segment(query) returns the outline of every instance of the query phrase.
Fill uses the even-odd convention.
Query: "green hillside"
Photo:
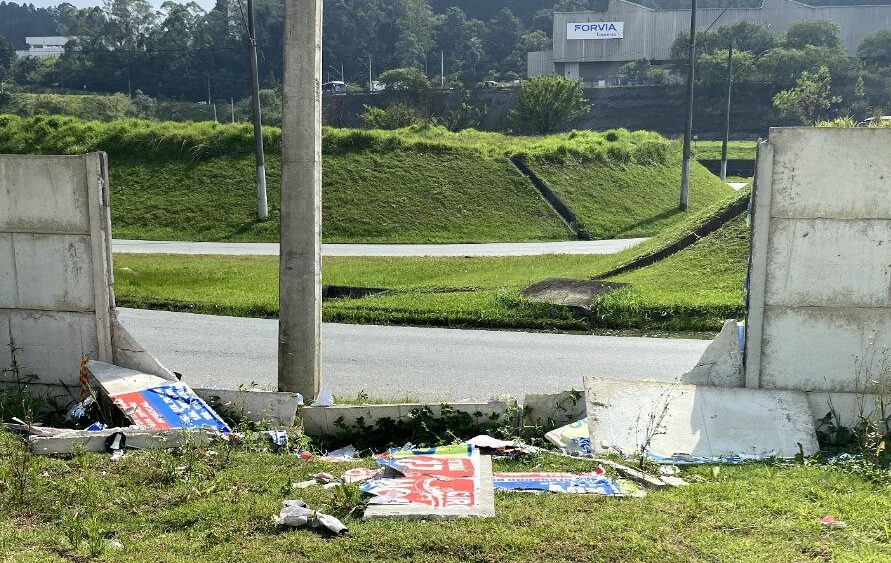
[[[570,238],[573,234],[516,170],[504,159],[449,152],[438,154],[396,150],[384,154],[373,151],[326,155],[323,160],[323,237],[326,242],[412,242],[416,243],[557,240]],[[114,237],[121,238],[253,241],[277,241],[280,159],[272,154],[267,160],[268,195],[271,219],[263,223],[255,221],[254,161],[252,156],[219,156],[195,162],[173,159],[144,162],[129,158],[111,160],[110,170],[112,190],[112,221]]]
[[[514,136],[470,130],[455,133],[429,124],[391,132],[325,128],[323,135],[323,238],[329,242],[395,242],[400,243],[509,242],[571,239],[575,236],[532,184],[508,159],[524,160],[581,220],[583,228],[597,238],[649,236],[690,216],[676,211],[679,145],[649,131],[610,130],[605,132],[577,131],[547,136]],[[281,130],[271,127],[264,128],[270,220],[260,223],[255,220],[256,210],[251,129],[243,124],[150,122],[134,119],[100,122],[60,116],[19,117],[0,115],[0,153],[74,154],[98,150],[109,153],[112,194],[112,226],[115,237],[164,240],[275,241],[278,235]],[[694,213],[726,196],[731,190],[694,163],[690,210]]]
[[[580,228],[596,239],[646,237],[653,236],[666,227],[683,220],[689,215],[678,211],[680,176],[680,161],[673,152],[664,163],[639,164],[632,162],[551,163],[540,159],[531,161],[527,164],[545,183],[576,215]],[[689,201],[690,210],[697,210],[721,200],[732,194],[732,189],[696,162],[692,162]]]

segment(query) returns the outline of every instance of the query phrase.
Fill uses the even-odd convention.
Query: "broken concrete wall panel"
[[[662,383],[615,381],[591,377],[586,379],[586,395],[591,446],[594,454],[616,452],[635,455],[643,451],[649,455],[667,458],[677,454],[711,458],[726,457],[736,455],[790,458],[799,453],[799,443],[806,455],[817,453],[818,447],[813,418],[806,394],[794,391],[760,390]]]
[[[389,418],[395,421],[410,417],[413,411],[427,407],[435,418],[442,415],[442,404],[405,403],[401,404],[354,405],[336,405],[328,407],[305,407],[300,409],[299,413],[306,435],[334,435],[343,432],[343,427],[356,429],[360,417],[364,426],[374,427],[377,421],[384,418]],[[497,424],[498,420],[507,411],[508,405],[503,402],[488,402],[486,403],[451,403],[447,406],[454,411],[468,413],[474,422],[478,422],[483,427]]]
[[[828,414],[832,413],[832,424],[849,428],[853,428],[865,418],[873,419],[881,415],[882,411],[887,412],[891,406],[891,399],[886,395],[863,393],[843,393],[813,392],[807,394],[811,409],[816,420],[823,418]]]
[[[782,388],[817,391],[854,392],[868,390],[867,381],[886,378],[887,351],[891,346],[891,310],[884,308],[789,307],[772,306],[765,311],[763,351],[761,367],[761,387],[766,388]]]
[[[71,234],[89,235],[91,231],[89,208],[89,192],[87,186],[86,161],[83,156],[12,155],[1,155],[0,160],[0,231],[16,232]]]
[[[891,220],[861,219],[844,220],[771,218],[770,227],[765,301],[770,305],[852,307],[889,307],[891,303]],[[868,271],[871,275],[860,275]]]
[[[94,314],[90,312],[67,312],[20,310],[6,310],[5,315],[9,328],[5,339],[13,343],[6,347],[6,354],[0,354],[0,360],[4,360],[3,369],[7,369],[12,364],[11,349],[14,345],[20,375],[36,383],[77,385],[80,356],[96,357],[99,353],[99,345],[96,335]],[[4,378],[8,381],[13,378],[11,374]]]
[[[183,445],[198,447],[210,444],[215,440],[216,434],[209,431],[190,431],[176,430],[150,431],[132,428],[112,428],[100,431],[72,431],[59,436],[50,437],[30,436],[29,443],[33,453],[45,455],[69,455],[78,451],[101,452],[106,451],[106,439],[113,434],[120,432],[126,436],[125,447],[129,449],[162,449],[175,448]]]
[[[771,217],[826,218],[846,220],[874,218],[891,219],[891,200],[888,196],[888,186],[891,179],[891,129],[858,128],[854,129],[832,128],[772,128],[768,140],[774,148]]]
[[[708,346],[695,367],[681,377],[681,382],[687,384],[696,384],[729,387],[740,387],[745,385],[743,359],[739,343],[739,333],[740,329],[736,320],[731,319],[725,321],[720,332]]]

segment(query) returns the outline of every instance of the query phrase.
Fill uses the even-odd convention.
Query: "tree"
[[[884,29],[866,36],[857,49],[858,56],[865,65],[873,66],[886,67],[891,66],[891,29]]]
[[[547,134],[568,123],[585,115],[589,108],[584,98],[581,81],[571,80],[558,75],[535,76],[520,87],[517,104],[511,113],[511,119],[521,128],[534,131],[541,134]]]
[[[777,93],[773,99],[773,104],[784,116],[797,118],[804,124],[813,124],[825,118],[824,112],[841,101],[841,97],[831,95],[831,75],[829,69],[825,66],[821,66],[819,70],[814,74],[803,72],[797,82],[795,87]]]
[[[835,50],[842,50],[839,24],[835,22],[817,20],[815,21],[801,21],[791,24],[786,33],[784,44],[786,48],[797,49],[810,45]]]
[[[392,69],[380,74],[379,81],[383,84],[385,91],[392,91],[416,93],[429,88],[429,81],[422,71],[413,67],[400,68]]]
[[[4,36],[0,35],[0,81],[2,81],[7,75],[11,69],[16,57],[16,55],[12,45]]]

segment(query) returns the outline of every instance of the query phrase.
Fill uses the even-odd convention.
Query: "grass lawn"
[[[205,458],[205,450],[130,452],[116,464],[105,454],[81,454],[69,459],[23,458],[13,436],[0,434],[0,561],[21,563],[109,561],[139,563],[332,561],[337,562],[435,561],[440,562],[712,562],[878,562],[891,560],[891,487],[821,464],[756,464],[718,468],[700,467],[682,473],[693,484],[685,488],[651,492],[644,498],[621,499],[582,495],[497,493],[495,518],[452,521],[361,520],[344,514],[354,505],[336,490],[292,489],[291,485],[324,470],[338,475],[351,466],[374,466],[370,460],[340,465],[300,461],[293,456],[274,454],[250,439],[244,447]],[[284,499],[303,498],[310,506],[340,515],[351,531],[343,537],[327,538],[308,530],[277,530],[271,521]],[[591,470],[591,462],[539,455],[516,462],[495,461],[495,470]],[[76,528],[75,521],[85,524],[88,539],[73,547],[68,537]],[[846,529],[823,528],[817,520],[829,514],[847,523]],[[8,476],[23,474],[24,487],[16,486]]]
[[[323,164],[323,237],[326,242],[413,242],[417,243],[564,240],[574,236],[529,184],[505,159],[455,152],[436,154],[395,150],[387,153],[369,152],[326,155]],[[255,221],[254,168],[253,156],[223,156],[193,162],[179,159],[138,160],[130,158],[112,158],[110,163],[113,235],[118,238],[254,241],[278,241],[280,162],[277,154],[267,157],[268,199],[270,203],[270,221]]]
[[[756,156],[756,141],[742,141],[732,140],[728,142],[728,159],[733,160],[755,160]],[[693,154],[696,159],[705,160],[720,160],[722,141],[714,141],[698,140],[693,142]]]
[[[644,330],[703,331],[719,330],[722,319],[743,315],[741,292],[748,252],[748,231],[742,217],[669,258],[610,280],[629,282],[634,286],[604,297],[599,303],[595,320],[582,318],[561,307],[528,301],[519,296],[522,289],[547,277],[591,278],[668,245],[691,231],[723,207],[749,195],[745,189],[727,199],[691,214],[651,239],[617,254],[594,256],[559,255],[516,257],[325,257],[323,261],[323,284],[390,289],[389,293],[363,297],[326,300],[323,305],[323,319],[334,322],[557,330],[588,330],[595,328]],[[196,256],[116,254],[115,259],[115,292],[118,305],[238,316],[275,317],[278,312],[278,257]]]
[[[539,160],[529,162],[529,166],[573,212],[579,220],[581,228],[597,239],[645,237],[652,236],[667,226],[683,221],[686,215],[678,210],[680,174],[680,162],[645,165],[631,163],[622,165],[594,163],[577,164],[573,163],[557,164]],[[727,197],[733,191],[698,163],[692,162],[689,204],[691,209],[699,210]]]
[[[606,295],[598,303],[599,320],[606,325],[620,327],[632,324],[638,324],[664,330],[718,327],[726,318],[743,318],[745,311],[742,296],[742,285],[745,275],[749,244],[749,232],[745,217],[739,216],[717,231],[701,239],[689,247],[652,265],[611,278],[610,281],[630,283],[631,286]]]

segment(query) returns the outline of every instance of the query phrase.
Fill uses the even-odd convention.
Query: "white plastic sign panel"
[[[614,39],[622,39],[624,36],[624,22],[576,22],[567,24],[567,40],[591,40]]]

